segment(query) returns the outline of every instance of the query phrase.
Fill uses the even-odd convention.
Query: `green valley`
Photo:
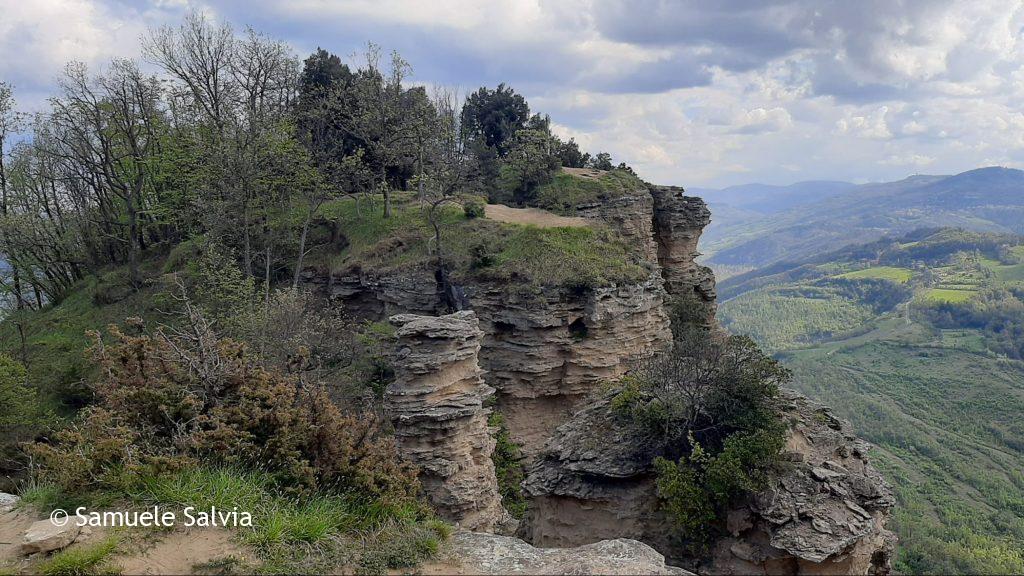
[[[726,298],[719,311],[723,324],[731,331],[750,334],[794,372],[794,385],[802,392],[831,407],[851,422],[858,434],[875,444],[874,458],[898,493],[899,504],[894,525],[901,539],[896,569],[909,573],[1015,573],[1024,570],[1024,385],[1021,342],[1024,323],[1024,285],[1020,274],[1024,237],[941,229],[915,232],[900,238],[849,247],[797,263],[777,265],[728,279],[720,287]]]

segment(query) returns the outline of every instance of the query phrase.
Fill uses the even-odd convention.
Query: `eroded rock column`
[[[395,380],[386,391],[386,408],[394,424],[397,442],[401,455],[421,468],[420,480],[430,501],[442,517],[468,530],[491,531],[505,518],[491,456],[495,443],[488,430],[487,417],[489,410],[482,404],[495,391],[484,383],[478,361],[482,332],[473,311],[462,311],[451,315],[435,317],[406,314],[391,317],[390,322],[397,327],[398,349]]]
[[[695,262],[699,254],[697,247],[702,230],[710,223],[710,212],[701,198],[685,196],[682,188],[667,186],[651,186],[651,193],[654,200],[654,234],[658,247],[658,259],[665,282],[665,289],[669,295],[685,297],[696,305],[696,319],[707,326],[713,325],[716,306],[715,280],[712,270]]]

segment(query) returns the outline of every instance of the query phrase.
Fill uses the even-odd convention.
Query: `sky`
[[[413,64],[415,82],[459,87],[463,93],[504,81],[528,98],[532,111],[550,114],[559,136],[575,138],[586,151],[607,151],[651,182],[714,188],[749,182],[783,184],[806,180],[886,181],[918,173],[951,174],[991,164],[1024,168],[1024,0],[719,0],[715,2],[674,0],[295,0],[275,2],[264,0],[0,0],[0,79],[11,82],[24,109],[42,110],[68,60],[83,61],[97,71],[114,57],[141,58],[140,41],[150,28],[177,23],[191,9],[287,41],[302,58],[319,46],[346,58],[370,41],[398,51]]]

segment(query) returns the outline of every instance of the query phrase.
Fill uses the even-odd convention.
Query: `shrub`
[[[522,454],[519,446],[511,438],[503,416],[500,412],[492,412],[489,418],[489,426],[493,428],[496,443],[492,454],[499,490],[504,508],[515,518],[520,519],[525,515],[528,503],[522,492],[522,483],[525,477]]]
[[[103,373],[94,390],[98,401],[71,426],[57,435],[54,443],[38,443],[31,447],[41,466],[41,479],[72,491],[123,485],[125,476],[138,473],[156,475],[166,470],[177,470],[201,460],[205,462],[259,466],[273,473],[284,486],[301,492],[324,487],[386,500],[413,499],[417,490],[414,471],[398,459],[393,444],[380,436],[373,417],[342,414],[317,383],[303,382],[294,375],[268,371],[255,362],[243,344],[216,337],[203,318],[190,308],[187,332],[129,335],[116,327],[110,327],[113,343],[106,346],[96,333],[93,353]]]
[[[0,420],[0,467],[9,468],[18,457],[17,448],[19,443],[28,441],[47,427],[53,420],[53,416],[43,405],[35,388],[29,385],[25,368],[18,362],[0,353]]]
[[[655,459],[656,485],[663,508],[685,540],[698,545],[702,543],[715,531],[717,522],[728,508],[744,495],[766,489],[775,470],[779,453],[784,446],[785,436],[779,428],[747,433],[736,433],[727,437],[721,452],[711,455],[691,436],[691,454],[674,461],[663,458]]]
[[[475,199],[468,199],[463,204],[464,213],[467,219],[481,218],[485,216],[486,206],[483,202]]]
[[[789,372],[761,351],[750,338],[715,334],[693,326],[686,330],[678,330],[671,351],[641,364],[627,378],[610,405],[619,415],[646,429],[661,443],[656,449],[662,455],[654,460],[658,493],[665,512],[673,521],[683,540],[692,545],[701,545],[715,529],[724,512],[740,497],[766,488],[775,469],[785,440],[785,427],[776,404],[779,386],[790,378]]]

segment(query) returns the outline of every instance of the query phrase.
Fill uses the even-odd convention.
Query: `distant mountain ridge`
[[[895,182],[859,185],[831,182],[804,182],[787,187],[741,186],[718,191],[691,189],[696,194],[703,192],[712,210],[712,223],[702,247],[708,264],[759,268],[780,261],[800,259],[855,243],[870,242],[888,234],[902,234],[919,228],[938,227],[959,227],[975,231],[1024,233],[1024,171],[1000,167],[987,167],[952,175],[917,175]],[[776,205],[785,207],[780,210],[770,205],[772,188],[778,193]]]

